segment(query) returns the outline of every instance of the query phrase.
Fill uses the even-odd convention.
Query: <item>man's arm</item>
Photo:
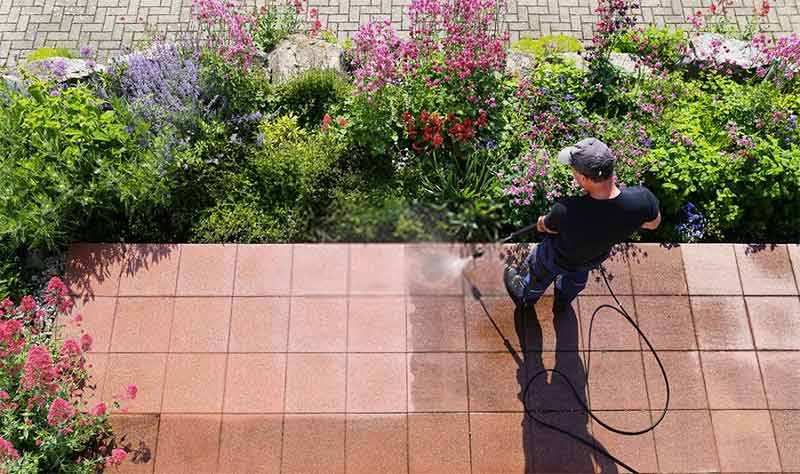
[[[660,210],[658,214],[657,214],[656,218],[651,221],[646,222],[640,227],[647,230],[654,230],[659,227],[661,221],[661,217]]]
[[[544,233],[557,234],[558,232],[550,229],[546,226],[545,221],[545,216],[541,216],[538,218],[537,225],[537,231],[541,233]]]

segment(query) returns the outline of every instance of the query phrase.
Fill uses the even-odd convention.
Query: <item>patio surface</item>
[[[500,280],[504,259],[524,257],[526,245],[494,249],[459,273],[450,263],[471,250],[462,246],[372,244],[278,245],[74,245],[66,275],[96,346],[90,356],[99,399],[109,401],[129,383],[138,384],[139,394],[126,413],[112,417],[117,432],[149,452],[148,463],[126,463],[120,473],[303,473],[314,474],[624,472],[607,458],[525,417],[521,394],[531,375],[545,368],[556,368],[567,374],[600,418],[620,428],[635,429],[650,425],[664,404],[664,388],[655,362],[623,320],[613,312],[601,312],[594,327],[589,388],[583,385],[588,320],[596,306],[610,301],[605,288],[595,278],[570,310],[554,319],[548,296],[532,312],[516,314]],[[541,417],[601,446],[640,472],[800,472],[800,296],[800,247],[780,245],[749,252],[745,245],[630,246],[607,265],[615,291],[658,350],[667,369],[672,390],[670,411],[654,432],[632,437],[614,435],[587,417],[559,377],[535,382],[528,405],[543,411]]]

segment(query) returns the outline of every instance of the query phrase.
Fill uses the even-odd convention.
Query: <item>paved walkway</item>
[[[653,359],[641,347],[632,330],[611,313],[602,313],[594,329],[589,388],[579,383],[585,373],[587,322],[593,308],[611,300],[595,278],[570,311],[553,320],[548,296],[530,314],[515,313],[500,283],[503,262],[524,256],[525,246],[495,249],[460,273],[458,256],[470,254],[466,248],[443,245],[289,245],[73,246],[67,272],[73,293],[79,294],[86,329],[94,335],[96,353],[91,354],[98,396],[106,401],[132,381],[140,391],[128,414],[114,416],[114,425],[134,443],[145,442],[147,463],[126,465],[122,472],[189,473],[449,473],[618,472],[611,462],[564,436],[537,425],[524,416],[520,392],[533,373],[554,366],[569,376],[603,420],[628,430],[646,427],[662,407],[665,392]],[[800,246],[778,246],[750,254],[743,245],[687,245],[677,248],[643,245],[629,248],[609,264],[613,287],[660,352],[672,383],[671,410],[655,432],[630,438],[612,434],[587,417],[558,378],[536,382],[528,402],[553,423],[601,445],[640,472],[800,472],[800,304]]]
[[[95,47],[103,58],[118,54],[121,49],[147,37],[147,31],[175,32],[189,28],[191,0],[0,0],[0,65],[13,65],[34,49],[41,47],[66,47],[75,50],[85,44]],[[509,13],[505,19],[513,39],[523,36],[537,36],[562,33],[590,40],[596,19],[593,11],[597,0],[509,0]],[[310,0],[310,6],[318,8],[323,25],[342,39],[351,35],[371,19],[389,17],[397,29],[408,28],[405,10],[410,0]],[[641,22],[663,25],[685,25],[685,18],[702,5],[708,6],[711,0],[642,0]],[[774,7],[768,18],[770,31],[783,33],[800,30],[800,9],[796,0],[769,0]],[[734,19],[742,24],[751,16],[753,6],[762,0],[733,0],[737,6],[732,13]],[[243,0],[251,4],[263,4],[268,0]]]

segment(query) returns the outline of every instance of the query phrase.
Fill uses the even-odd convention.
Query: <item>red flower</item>
[[[325,114],[322,121],[321,127],[321,131],[323,132],[327,131],[333,119],[332,118],[329,114]]]
[[[433,138],[433,146],[438,149],[441,146],[442,142],[442,136],[438,133],[437,132]]]
[[[711,3],[709,10],[711,14],[716,14],[717,9],[717,5],[715,3]]]

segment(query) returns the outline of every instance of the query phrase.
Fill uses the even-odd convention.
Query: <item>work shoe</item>
[[[559,289],[554,287],[554,297],[552,309],[553,313],[555,316],[559,315],[563,313],[568,309],[570,305],[570,301],[566,300],[563,294]]]
[[[524,307],[524,296],[525,284],[522,277],[515,266],[507,266],[504,271],[504,281],[507,292],[517,307]]]

